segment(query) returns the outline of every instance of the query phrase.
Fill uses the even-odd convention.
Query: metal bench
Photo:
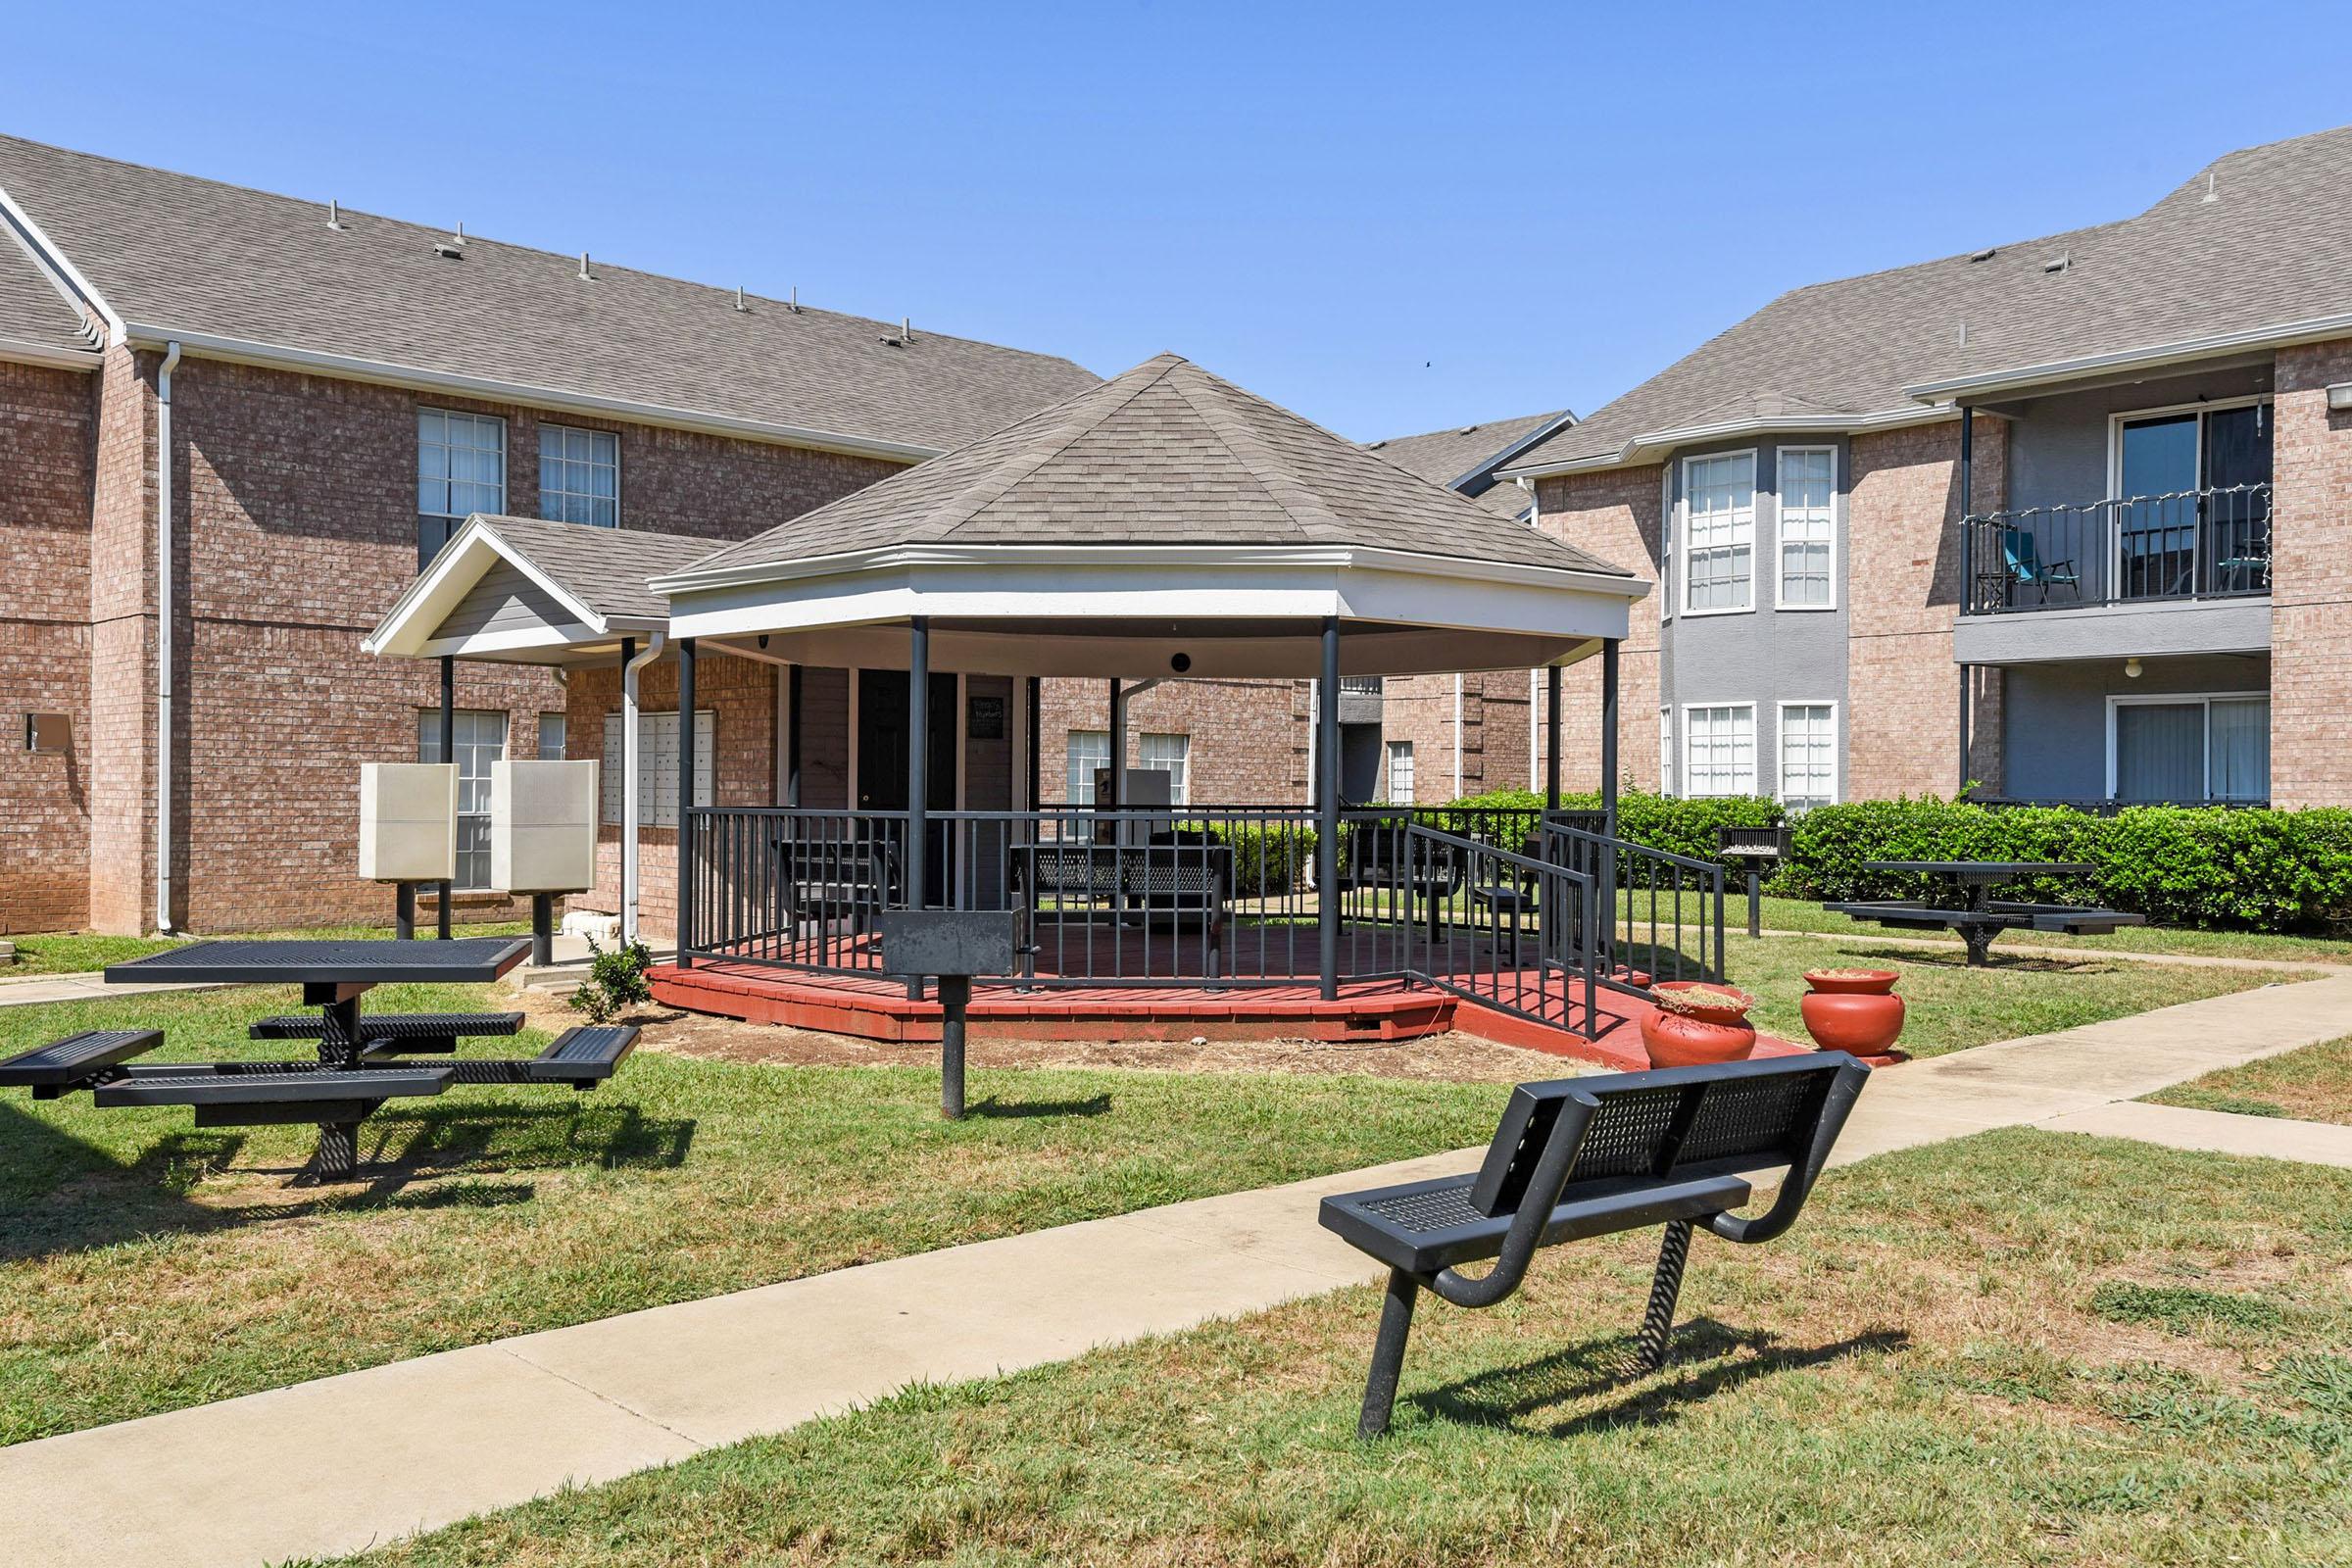
[[[454,1054],[462,1038],[514,1036],[522,1027],[525,1014],[515,1011],[491,1013],[361,1014],[359,1026],[364,1054],[378,1054],[388,1051],[409,1054]],[[249,1038],[260,1040],[320,1040],[324,1026],[318,1013],[267,1017],[249,1025]]]
[[[1359,1420],[1359,1436],[1376,1438],[1388,1429],[1416,1299],[1424,1287],[1459,1306],[1494,1306],[1516,1292],[1538,1248],[1662,1223],[1665,1233],[1635,1357],[1644,1372],[1663,1364],[1694,1221],[1730,1242],[1756,1243],[1778,1238],[1794,1222],[1870,1070],[1843,1053],[1821,1053],[1707,1066],[1522,1084],[1514,1090],[1480,1171],[1326,1198],[1319,1222],[1390,1268],[1387,1294]],[[1755,1218],[1734,1216],[1752,1195],[1746,1173],[1780,1165],[1788,1169],[1770,1208]],[[1496,1262],[1482,1278],[1463,1276],[1459,1266],[1490,1257]]]
[[[570,1083],[576,1090],[589,1091],[612,1075],[618,1064],[634,1048],[640,1032],[637,1025],[583,1025],[567,1029],[526,1066],[529,1081]]]
[[[1452,848],[1412,835],[1406,818],[1355,823],[1348,834],[1342,889],[1353,891],[1388,892],[1394,899],[1421,901],[1428,936],[1434,942],[1446,928],[1447,904],[1461,888],[1466,874],[1462,858]]]
[[[62,1094],[121,1075],[120,1063],[162,1045],[164,1037],[161,1030],[110,1030],[81,1032],[0,1061],[0,1086],[29,1087],[35,1099],[56,1099]]]

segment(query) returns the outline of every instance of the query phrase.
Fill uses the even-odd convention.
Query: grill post
[[[966,1014],[971,992],[971,977],[960,975],[938,976],[938,997],[943,1009],[942,1036],[942,1116],[948,1119],[962,1119],[965,1107]]]

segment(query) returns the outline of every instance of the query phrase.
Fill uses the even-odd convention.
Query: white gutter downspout
[[[1454,798],[1459,799],[1463,797],[1464,741],[1463,736],[1463,675],[1457,672],[1453,677],[1452,690],[1452,746]]]
[[[158,561],[157,789],[155,832],[156,858],[156,929],[163,935],[172,931],[172,813],[173,655],[173,556],[174,552],[172,417],[172,375],[182,354],[179,341],[170,341],[157,372],[158,490],[157,546]]]
[[[654,630],[646,647],[624,665],[622,680],[623,725],[623,795],[620,844],[621,865],[621,939],[624,945],[637,940],[639,926],[640,738],[639,671],[662,656],[667,634]]]

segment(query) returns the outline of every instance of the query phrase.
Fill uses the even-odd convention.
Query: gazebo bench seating
[[[0,1086],[29,1087],[38,1099],[54,1098],[65,1092],[114,1075],[118,1064],[160,1046],[165,1038],[161,1030],[87,1030],[0,1060]]]
[[[1325,1198],[1319,1222],[1390,1269],[1387,1295],[1359,1420],[1359,1436],[1376,1438],[1388,1429],[1416,1300],[1423,1288],[1465,1308],[1495,1305],[1517,1290],[1537,1250],[1560,1243],[1656,1225],[1666,1228],[1638,1345],[1636,1364],[1645,1372],[1662,1365],[1694,1222],[1735,1244],[1772,1241],[1793,1225],[1870,1071],[1844,1053],[1817,1053],[1714,1065],[1522,1084],[1515,1088],[1479,1171]],[[1750,1198],[1749,1172],[1787,1167],[1772,1206],[1754,1218],[1734,1215]],[[1495,1265],[1475,1280],[1458,1269],[1489,1257]]]
[[[612,1077],[619,1062],[633,1050],[640,1033],[637,1025],[579,1025],[566,1030],[527,1065],[529,1077],[534,1082],[567,1082],[583,1092]]]
[[[525,1015],[518,1011],[487,1013],[361,1014],[359,1039],[376,1054],[388,1051],[410,1054],[454,1054],[462,1038],[512,1036],[521,1029]],[[304,1015],[280,1015],[261,1019],[249,1026],[249,1038],[258,1040],[318,1039],[322,1036],[323,1021],[315,1013]]]

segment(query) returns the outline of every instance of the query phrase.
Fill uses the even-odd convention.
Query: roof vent
[[[464,248],[462,239],[454,237],[436,241],[433,246],[434,252],[446,259],[464,259]]]
[[[798,303],[797,284],[791,287],[787,308],[792,314],[801,314],[801,308]]]
[[[2201,199],[2201,203],[2214,203],[2218,201],[2218,183],[2216,173],[2208,172],[2205,191]]]
[[[734,294],[733,309],[740,313],[748,313],[750,309],[747,300],[744,288],[738,284]]]
[[[344,229],[346,225],[340,220],[339,204],[335,199],[329,199],[326,224],[328,228],[339,231]]]
[[[2071,270],[2071,250],[2054,258],[2044,260],[2040,269],[2046,273],[2060,273]]]
[[[1366,443],[1367,450],[1379,450],[1385,447],[1389,442],[1385,438]]]
[[[577,277],[582,280],[593,280],[595,276],[591,269],[589,252],[583,251],[579,256]]]
[[[1458,429],[1457,433],[1466,435],[1474,433],[1478,430],[1479,426],[1475,424],[1462,426]]]
[[[1966,259],[1971,263],[1980,263],[1993,258],[1997,253],[1996,247],[1987,247],[1970,253]]]

